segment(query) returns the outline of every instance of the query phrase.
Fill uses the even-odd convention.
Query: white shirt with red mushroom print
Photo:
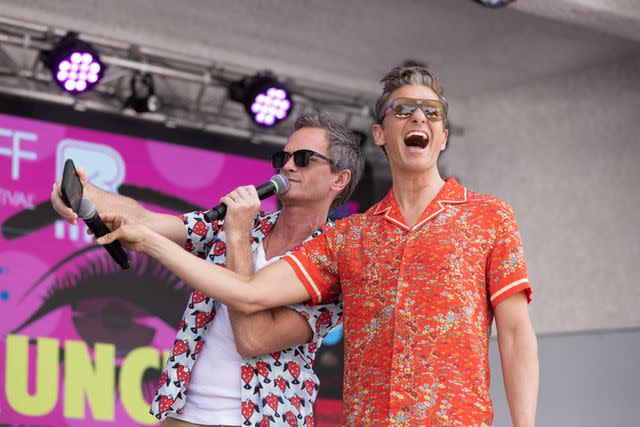
[[[342,299],[327,304],[311,306],[300,304],[290,306],[306,318],[313,332],[312,340],[305,344],[268,355],[242,359],[241,373],[238,385],[242,390],[241,409],[243,424],[247,426],[314,426],[313,406],[319,389],[319,381],[312,367],[316,352],[325,336],[342,321]],[[208,325],[214,319],[220,303],[195,290],[191,296],[178,330],[169,359],[161,376],[157,391],[149,412],[161,420],[174,411],[180,413],[188,397],[188,388],[191,370],[203,346]],[[194,212],[180,216],[187,229],[187,240],[184,248],[209,262],[226,266],[226,236],[222,221],[211,223],[205,221],[202,212]],[[253,240],[251,247],[252,254],[258,248],[277,220],[279,213],[261,212],[256,217],[251,233]],[[304,241],[315,238],[333,224],[328,222]]]

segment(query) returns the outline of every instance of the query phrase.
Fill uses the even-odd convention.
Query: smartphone
[[[83,188],[76,171],[75,165],[71,159],[67,159],[65,163],[63,173],[61,185],[61,191],[63,202],[75,212],[78,213],[83,195]]]

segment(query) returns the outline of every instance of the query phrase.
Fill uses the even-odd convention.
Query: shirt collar
[[[252,240],[250,247],[251,252],[253,253],[261,243],[268,233],[265,233],[267,226],[269,231],[270,231],[273,226],[279,217],[280,211],[273,212],[259,211],[255,218],[254,225],[250,232]]]
[[[414,226],[410,228],[407,226],[397,203],[392,188],[387,194],[383,200],[372,208],[371,215],[384,215],[384,218],[408,231],[413,231],[418,229],[425,224],[436,217],[445,210],[445,204],[454,204],[465,203],[467,200],[467,189],[458,183],[455,178],[449,178],[445,180],[445,184],[430,204],[426,208]]]

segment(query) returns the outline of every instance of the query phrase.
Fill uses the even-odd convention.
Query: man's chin
[[[282,203],[294,201],[296,200],[296,191],[295,189],[291,187],[291,183],[290,186],[286,193],[279,196],[279,199]]]
[[[409,172],[414,173],[421,173],[426,172],[430,170],[437,165],[437,159],[428,158],[420,156],[421,157],[411,157],[405,158],[400,161],[396,163],[396,167]]]

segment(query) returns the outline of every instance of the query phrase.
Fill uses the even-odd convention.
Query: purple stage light
[[[291,105],[287,91],[283,89],[275,87],[268,87],[266,91],[258,94],[255,98],[251,106],[251,111],[253,114],[253,120],[258,124],[268,126],[273,126],[278,121],[284,120],[288,115]]]
[[[242,103],[251,120],[258,125],[266,127],[274,126],[288,117],[291,113],[293,109],[293,100],[290,92],[269,72],[267,72],[247,77],[232,83],[229,87],[230,98],[235,101]]]
[[[74,93],[79,93],[83,92],[98,81],[100,77],[99,73],[102,67],[90,52],[74,51],[67,57],[59,60],[56,75],[57,82],[65,88],[69,92]]]
[[[100,60],[97,51],[89,44],[78,39],[77,34],[70,32],[56,44],[52,50],[41,54],[44,63],[50,69],[55,83],[66,91],[73,94],[78,94],[89,90],[99,82],[103,75],[105,67]]]

